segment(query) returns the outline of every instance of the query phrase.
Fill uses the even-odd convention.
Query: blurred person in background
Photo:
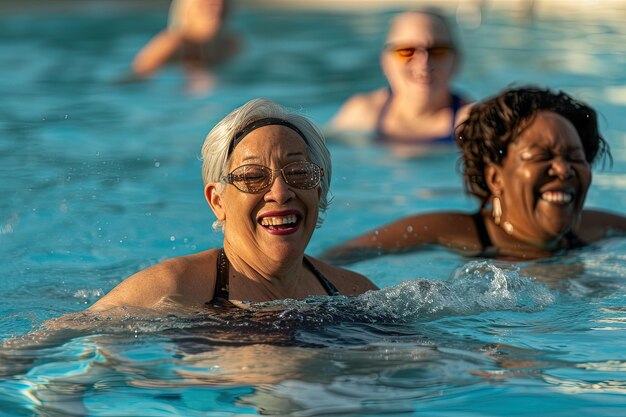
[[[235,55],[240,49],[239,41],[235,36],[227,32],[224,27],[224,21],[228,14],[228,0],[172,0],[168,20],[168,26],[151,39],[137,54],[132,63],[132,72],[135,77],[142,78],[151,75],[168,62],[179,62],[183,64],[186,73],[188,84],[188,89],[195,92],[201,92],[211,89],[215,82],[214,78],[209,69]]]
[[[335,133],[369,133],[379,143],[392,145],[431,144],[454,144],[454,127],[463,118],[464,108],[470,101],[452,90],[450,84],[455,74],[460,70],[461,52],[451,27],[443,15],[432,11],[409,11],[397,15],[392,21],[385,44],[380,56],[380,62],[389,85],[368,93],[356,94],[346,101],[332,120],[330,128]]]

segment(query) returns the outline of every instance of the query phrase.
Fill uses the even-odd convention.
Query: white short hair
[[[219,122],[215,126],[208,134],[202,146],[202,175],[204,184],[221,182],[227,172],[229,161],[229,150],[234,139],[238,132],[251,123],[260,119],[269,118],[277,118],[287,121],[299,129],[305,137],[310,161],[321,167],[323,171],[323,176],[320,183],[321,193],[319,206],[318,227],[323,221],[323,216],[329,204],[328,195],[332,172],[330,154],[323,133],[310,119],[301,114],[286,109],[271,100],[263,98],[259,98],[251,100],[230,113]]]

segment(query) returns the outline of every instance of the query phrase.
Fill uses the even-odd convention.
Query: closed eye
[[[568,156],[568,159],[573,162],[587,162],[585,152],[581,149],[571,150]]]
[[[548,152],[536,151],[532,152],[524,152],[521,154],[521,158],[523,161],[540,162],[548,161],[552,159],[553,158],[553,154]]]

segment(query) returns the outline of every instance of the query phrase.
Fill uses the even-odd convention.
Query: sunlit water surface
[[[242,53],[216,72],[211,91],[193,91],[178,68],[168,67],[147,83],[122,82],[132,56],[165,22],[164,10],[119,10],[121,2],[91,2],[91,6],[2,14],[0,21],[0,133],[0,245],[1,273],[0,336],[7,344],[0,351],[0,416],[168,416],[289,415],[298,416],[427,415],[448,416],[623,415],[626,404],[626,239],[618,238],[546,261],[515,264],[466,259],[442,250],[376,258],[350,266],[372,278],[383,290],[352,299],[340,297],[259,305],[245,311],[212,311],[139,319],[130,310],[121,322],[80,315],[73,320],[78,330],[53,332],[38,328],[45,319],[80,311],[133,272],[167,258],[219,246],[222,237],[210,229],[213,218],[203,198],[198,155],[203,138],[217,120],[250,98],[264,96],[304,111],[323,126],[350,92],[373,89],[383,83],[377,56],[389,14],[338,14],[237,10],[231,19],[232,29],[241,39]],[[626,213],[626,150],[624,25],[619,22],[514,19],[489,12],[477,28],[461,27],[466,59],[456,86],[474,99],[484,97],[511,83],[533,82],[565,90],[593,104],[601,114],[602,129],[613,150],[613,168],[596,171],[587,206]],[[411,160],[370,145],[351,147],[330,139],[334,166],[332,185],[334,199],[323,227],[317,231],[307,251],[313,255],[362,231],[407,214],[443,208],[475,211],[477,203],[464,195],[454,149],[440,149]]]

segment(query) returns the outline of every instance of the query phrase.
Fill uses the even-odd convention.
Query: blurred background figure
[[[167,62],[176,61],[181,62],[184,66],[190,90],[196,92],[206,91],[214,85],[214,78],[208,69],[234,56],[240,48],[239,42],[235,36],[226,32],[224,28],[224,21],[228,13],[228,3],[224,0],[173,0],[170,7],[167,27],[150,40],[137,54],[132,63],[132,70],[134,75],[141,78],[152,74]]]
[[[461,54],[450,25],[441,14],[431,11],[410,11],[397,15],[392,22],[379,60],[389,85],[368,93],[354,95],[345,102],[331,122],[331,127],[334,131],[372,133],[377,142],[392,144],[454,143],[453,128],[462,119],[463,107],[469,103],[467,99],[451,91],[450,82],[460,68]]]

